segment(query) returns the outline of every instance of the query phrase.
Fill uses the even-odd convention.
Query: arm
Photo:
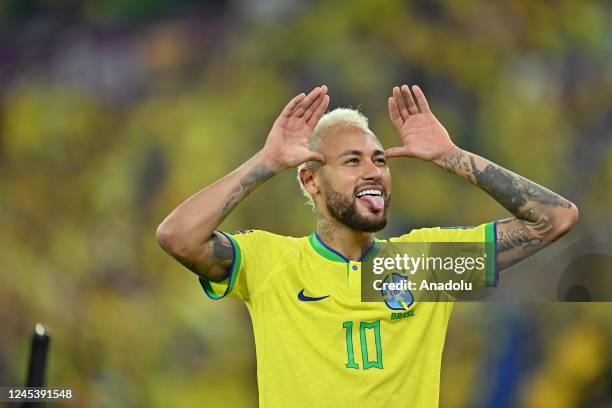
[[[387,157],[414,157],[433,162],[449,172],[462,178],[486,192],[511,213],[514,217],[497,221],[497,262],[500,270],[507,268],[525,259],[548,245],[567,233],[576,222],[578,217],[578,209],[574,204],[559,195],[480,156],[464,151],[453,144],[447,132],[431,112],[424,95],[418,86],[412,87],[419,106],[417,106],[407,85],[393,89],[393,97],[389,98],[389,111],[391,119],[399,133],[404,146],[392,148],[387,151]]]
[[[320,153],[310,151],[307,146],[308,137],[325,111],[329,102],[326,86],[316,88],[307,95],[303,94],[298,95],[289,102],[275,122],[268,136],[264,148],[241,166],[226,176],[195,194],[180,205],[158,226],[156,237],[162,248],[191,271],[212,281],[220,281],[227,278],[232,258],[231,242],[221,233],[216,231],[218,226],[240,201],[261,184],[285,169],[297,166],[306,161],[325,161]]]
[[[447,155],[435,160],[437,164],[446,170],[468,181],[486,192],[515,216],[497,222],[498,264],[501,270],[507,268],[537,252],[567,233],[576,222],[578,217],[578,209],[574,204],[557,194],[529,180],[474,154],[456,148]]]

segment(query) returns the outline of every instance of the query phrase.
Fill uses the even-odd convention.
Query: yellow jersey
[[[447,325],[451,314],[453,302],[415,302],[403,311],[383,302],[361,302],[361,262],[349,260],[328,246],[314,233],[308,237],[294,238],[256,230],[226,234],[233,246],[234,257],[229,277],[219,284],[199,277],[201,286],[210,298],[219,299],[229,296],[236,297],[245,303],[251,316],[256,348],[259,403],[261,408],[338,407],[438,407],[441,360]],[[495,222],[471,228],[432,228],[416,229],[405,235],[389,239],[389,242],[495,242]],[[489,253],[483,281],[488,287],[497,284],[495,253]]]

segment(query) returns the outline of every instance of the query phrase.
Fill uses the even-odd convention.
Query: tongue
[[[383,197],[379,196],[376,196],[367,195],[360,197],[360,199],[366,202],[370,207],[376,211],[381,211],[384,207],[384,201]]]

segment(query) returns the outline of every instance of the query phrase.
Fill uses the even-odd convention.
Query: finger
[[[388,103],[389,115],[392,122],[397,129],[401,128],[404,122],[401,116],[398,108],[394,98],[393,97],[389,97],[388,99]]]
[[[401,117],[404,122],[409,116],[409,113],[407,109],[406,104],[401,94],[400,88],[398,87],[394,87],[392,93],[393,91],[393,96]]]
[[[321,118],[324,114],[329,104],[330,99],[329,95],[324,95],[323,97],[323,101],[319,105],[307,122],[307,123],[309,127],[314,129],[314,128],[318,123]]]
[[[386,150],[385,149],[385,154],[386,158],[401,157],[407,157],[412,156],[407,148],[402,146],[403,147],[393,147]]]
[[[306,95],[304,93],[300,93],[300,94],[296,96],[292,99],[290,101],[285,107],[281,113],[281,116],[289,116],[299,103],[303,100]]]
[[[302,117],[305,121],[308,121],[316,110],[317,110],[319,106],[323,101],[323,99],[325,95],[321,93],[318,96],[308,108],[307,108]]]
[[[317,98],[322,91],[322,87],[316,87],[301,101],[297,107],[294,112],[294,116],[300,117],[304,114],[306,110]],[[325,86],[325,93],[327,89]]]
[[[409,88],[406,84],[401,86],[402,95],[407,104],[408,110],[410,114],[415,114],[419,113],[418,107],[415,103]]]
[[[412,89],[415,95],[420,108],[421,112],[430,113],[431,113],[428,103],[425,96],[423,92],[418,85],[413,85]]]

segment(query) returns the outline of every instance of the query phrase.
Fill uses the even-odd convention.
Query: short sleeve
[[[228,297],[234,297],[243,301],[248,302],[250,298],[264,283],[269,272],[273,270],[283,256],[283,250],[286,245],[284,237],[264,231],[256,230],[248,230],[232,233],[219,232],[228,238],[232,246],[233,260],[229,267],[230,271],[228,277],[220,282],[214,282],[199,276],[199,281],[204,291],[209,298],[216,300]]]
[[[391,238],[389,242],[419,242],[430,243],[434,253],[438,251],[435,250],[435,243],[455,242],[456,243],[484,243],[483,247],[485,259],[485,266],[484,271],[469,270],[465,272],[462,278],[466,281],[473,282],[474,286],[479,287],[497,287],[499,276],[496,259],[497,248],[496,247],[496,222],[492,222],[473,227],[443,227],[416,229],[407,234],[395,238]]]

